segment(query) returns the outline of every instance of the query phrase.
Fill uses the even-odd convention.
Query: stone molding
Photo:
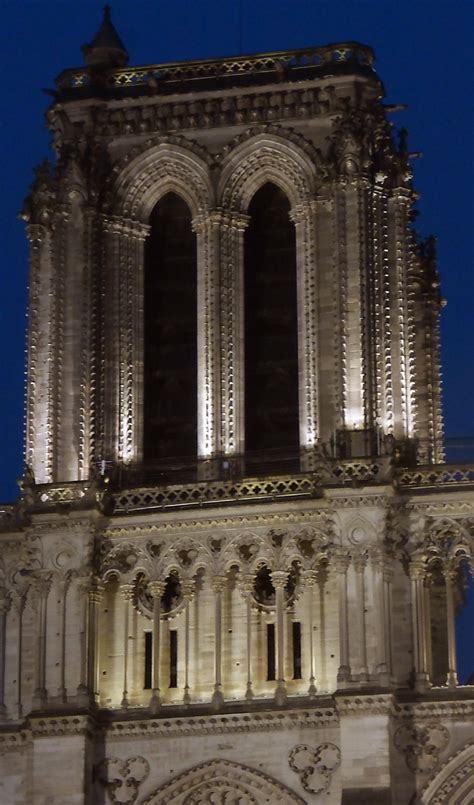
[[[429,805],[444,805],[448,802],[452,805],[461,805],[465,802],[464,795],[469,793],[472,797],[474,773],[474,742],[470,742],[446,759],[441,769],[436,768],[420,792],[420,802]]]
[[[215,803],[215,805],[224,805],[228,796],[240,795],[238,801],[247,802],[257,802],[262,801],[287,805],[305,805],[305,801],[280,782],[259,771],[239,763],[223,759],[214,759],[183,772],[166,783],[143,800],[142,805],[184,805],[184,803]]]
[[[395,703],[394,708],[394,716],[398,719],[416,719],[417,721],[421,719],[437,720],[442,721],[453,720],[474,721],[474,698],[471,700],[462,700],[407,703],[405,704]],[[474,695],[474,687],[471,689]]]
[[[44,717],[40,718],[31,717],[28,721],[30,732],[32,738],[43,737],[48,737],[68,735],[93,735],[97,730],[97,724],[95,720],[88,715],[72,715],[70,716]]]
[[[393,739],[394,745],[405,757],[407,767],[415,774],[426,774],[439,766],[440,756],[444,749],[449,745],[450,734],[446,727],[436,721],[424,725],[410,724],[402,724],[396,729]]]
[[[276,731],[290,729],[317,729],[338,726],[339,720],[335,709],[327,707],[308,710],[294,710],[272,713],[234,713],[226,715],[198,716],[155,720],[115,721],[103,728],[110,740],[123,736],[128,738],[132,736],[148,737],[159,736],[175,737],[180,736],[224,734]]]
[[[340,766],[341,754],[339,747],[332,743],[323,743],[315,748],[307,745],[297,745],[289,752],[289,766],[298,776],[303,789],[311,794],[318,795],[329,789],[333,772]]]
[[[394,696],[390,694],[358,695],[344,696],[336,694],[335,697],[337,709],[339,716],[352,716],[356,717],[362,714],[372,715],[375,714],[392,715],[394,706]]]
[[[20,731],[11,732],[1,731],[0,734],[0,756],[2,753],[24,751],[30,745],[31,739],[31,732],[27,730],[22,730]]]
[[[148,778],[150,770],[149,762],[143,756],[135,756],[124,759],[113,757],[106,758],[94,767],[94,776],[107,790],[108,796],[114,805],[133,805],[138,797],[140,785]]]

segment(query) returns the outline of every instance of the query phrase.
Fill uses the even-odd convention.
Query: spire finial
[[[101,25],[91,43],[82,47],[83,54],[87,65],[106,68],[121,67],[127,63],[128,59],[128,53],[111,20],[111,8],[110,4],[106,3],[103,8],[103,17]]]

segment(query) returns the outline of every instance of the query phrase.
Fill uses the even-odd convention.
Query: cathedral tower
[[[0,542],[0,743],[7,759],[0,787],[1,803],[228,803],[351,803],[464,802],[469,795],[474,694],[458,684],[454,616],[473,549],[474,475],[471,469],[443,464],[438,321],[441,304],[434,240],[421,240],[413,226],[415,193],[405,130],[394,128],[370,47],[352,42],[303,50],[194,62],[127,67],[128,55],[106,8],[100,30],[84,51],[85,66],[60,73],[48,115],[56,161],[39,165],[23,213],[31,248],[28,359],[26,466],[19,503],[2,510]]]

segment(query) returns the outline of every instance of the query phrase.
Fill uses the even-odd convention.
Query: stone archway
[[[279,803],[283,805],[305,805],[305,801],[285,786],[261,772],[231,761],[216,759],[199,765],[175,777],[143,800],[141,805],[199,805],[248,805],[259,805]]]
[[[470,743],[450,757],[441,769],[437,770],[422,792],[420,801],[425,805],[474,805],[474,743]]]

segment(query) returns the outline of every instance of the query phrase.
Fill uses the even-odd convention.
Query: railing
[[[426,465],[414,468],[397,470],[395,476],[400,487],[418,487],[474,484],[474,466],[444,465]]]
[[[169,460],[152,465],[111,466],[103,463],[92,481],[44,484],[24,483],[22,499],[17,505],[0,505],[0,530],[6,531],[18,528],[24,513],[67,507],[85,509],[98,506],[109,514],[148,510],[199,507],[280,500],[323,497],[325,488],[396,484],[399,489],[407,491],[438,489],[474,488],[474,465],[430,465],[402,468],[392,465],[390,457],[362,458],[335,460],[319,454],[317,458],[304,452],[278,450],[199,462],[179,460]]]
[[[258,74],[286,69],[300,71],[310,68],[341,64],[372,67],[375,55],[370,47],[353,42],[348,42],[320,47],[287,51],[282,51],[259,55],[195,61],[118,69],[107,74],[105,81],[107,86],[117,89],[135,87],[151,86],[158,82],[182,82],[203,79],[215,79]],[[60,89],[73,89],[86,87],[93,82],[92,73],[86,69],[73,69],[62,72],[57,79],[57,84]]]
[[[254,502],[265,500],[289,498],[309,498],[321,495],[321,488],[314,477],[293,475],[289,477],[284,476],[260,480],[250,479],[234,482],[218,482],[214,481],[192,484],[130,489],[110,493],[109,501],[112,513],[126,513],[146,509],[161,509],[193,507],[206,507],[219,504]]]

